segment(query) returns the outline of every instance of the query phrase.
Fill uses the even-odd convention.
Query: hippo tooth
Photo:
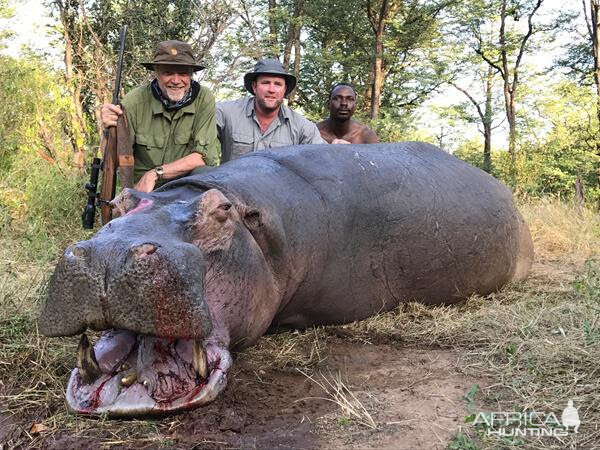
[[[125,386],[129,386],[134,383],[137,379],[137,373],[135,372],[133,372],[121,378],[121,384]]]
[[[208,367],[206,354],[204,349],[200,341],[195,340],[193,346],[193,350],[192,361],[194,368],[201,378],[205,379],[208,375]]]
[[[81,335],[77,353],[77,367],[81,378],[88,384],[96,380],[101,374],[99,366],[97,362],[93,347],[90,343],[86,334],[85,333]]]

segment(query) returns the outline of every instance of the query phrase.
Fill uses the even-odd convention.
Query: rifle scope
[[[96,207],[97,189],[99,173],[101,166],[101,160],[98,158],[94,158],[92,164],[91,169],[90,182],[85,184],[85,188],[88,192],[88,197],[87,202],[82,212],[82,224],[84,229],[92,229],[94,225]]]

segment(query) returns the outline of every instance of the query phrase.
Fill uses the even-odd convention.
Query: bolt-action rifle
[[[82,220],[83,228],[89,229],[93,228],[95,216],[96,203],[100,203],[102,225],[108,223],[112,218],[112,208],[109,203],[115,197],[117,168],[122,187],[133,187],[133,168],[134,162],[132,146],[130,140],[126,114],[121,114],[118,118],[116,127],[109,127],[105,129],[101,138],[100,149],[103,155],[101,165],[98,158],[93,159],[90,182],[85,185],[88,195],[88,200],[82,214]],[[112,104],[120,105],[119,97],[125,40],[128,26],[124,25],[120,31],[120,45],[112,100]],[[102,179],[100,195],[97,195],[98,169],[102,169]]]

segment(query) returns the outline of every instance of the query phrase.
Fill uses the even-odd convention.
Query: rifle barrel
[[[127,31],[128,25],[123,25],[120,31],[119,40],[120,38],[119,51],[118,62],[116,72],[116,76],[112,100],[113,105],[119,104],[119,97],[121,81],[121,76],[123,60],[124,50]]]

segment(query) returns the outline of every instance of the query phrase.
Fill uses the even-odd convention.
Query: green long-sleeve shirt
[[[213,94],[205,87],[201,87],[198,95],[192,103],[176,111],[169,112],[164,109],[162,103],[152,95],[150,83],[134,89],[123,98],[122,103],[127,115],[134,152],[135,161],[134,170],[134,178],[136,183],[145,172],[157,166],[175,161],[195,152],[201,154],[206,165],[217,165],[219,161],[219,145],[215,117],[215,102]]]

